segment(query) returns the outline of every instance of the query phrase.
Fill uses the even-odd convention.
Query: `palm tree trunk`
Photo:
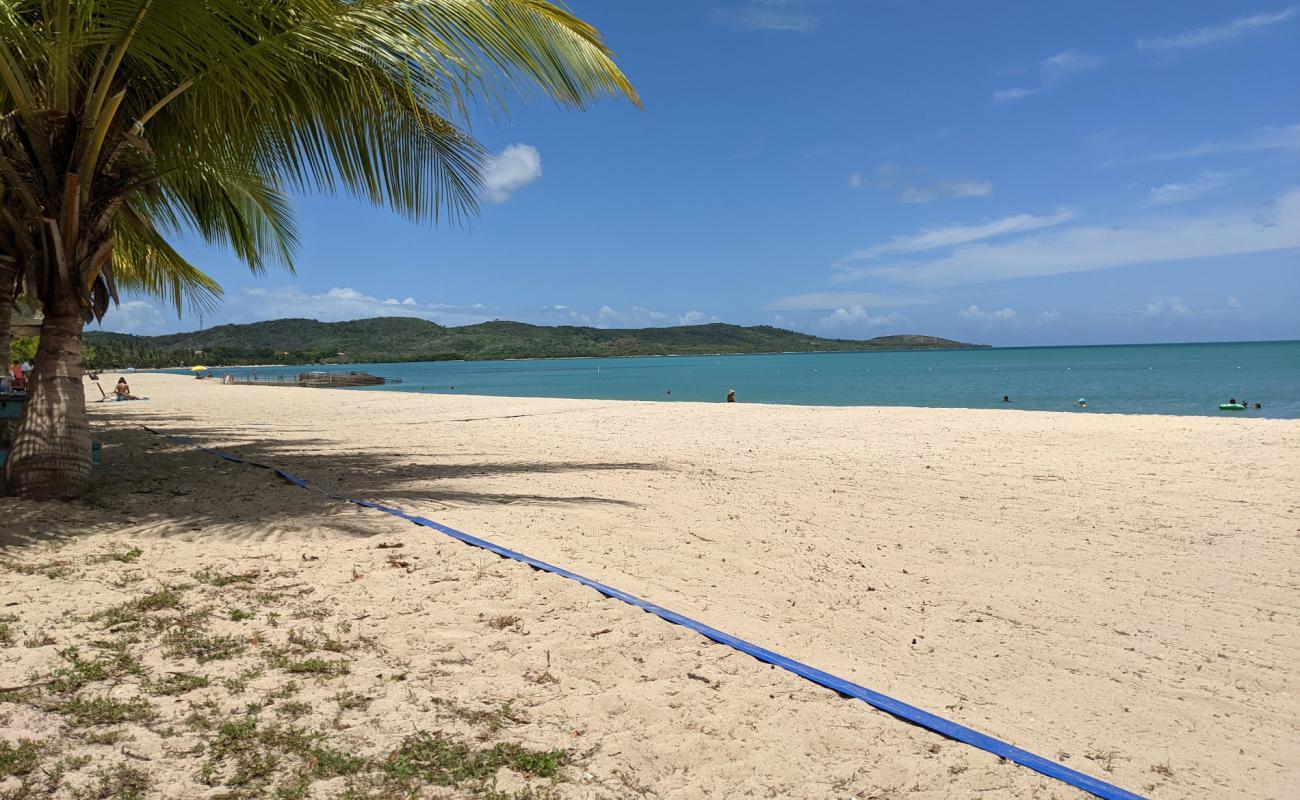
[[[81,495],[88,486],[91,472],[91,447],[82,378],[82,349],[83,313],[75,297],[64,297],[52,308],[47,307],[28,396],[6,467],[7,488],[11,494],[36,499],[71,498]]]

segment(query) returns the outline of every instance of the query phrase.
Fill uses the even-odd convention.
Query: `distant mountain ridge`
[[[652,355],[729,354],[776,352],[868,351],[934,349],[967,349],[988,347],[935,337],[909,334],[885,336],[864,340],[830,339],[768,326],[745,327],[722,323],[700,325],[630,329],[610,329],[569,326],[543,326],[507,321],[496,321],[451,328],[418,318],[383,317],[342,322],[324,322],[308,319],[283,319],[245,324],[222,325],[199,331],[151,336],[88,331],[85,338],[94,350],[86,360],[88,367],[230,365],[260,363],[389,362]]]

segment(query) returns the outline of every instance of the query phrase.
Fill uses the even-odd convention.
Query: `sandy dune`
[[[100,486],[88,501],[42,508],[0,499],[3,559],[28,564],[55,557],[74,560],[80,573],[57,578],[0,569],[0,587],[26,638],[41,630],[65,642],[92,635],[95,625],[69,616],[128,596],[99,573],[121,564],[81,565],[111,544],[143,550],[139,568],[154,582],[215,566],[233,573],[258,569],[313,590],[287,600],[382,646],[358,655],[351,676],[301,690],[323,702],[343,686],[375,698],[346,728],[360,750],[383,752],[410,730],[461,724],[428,696],[466,704],[513,701],[523,714],[490,736],[581,753],[551,790],[564,797],[872,797],[1076,797],[1066,786],[902,723],[578,587],[382,516],[285,485],[261,470],[227,464],[141,432],[142,423],[289,469],[322,488],[400,506],[550,561],[1152,797],[1284,797],[1300,779],[1300,704],[1295,695],[1300,649],[1300,422],[932,409],[847,409],[462,397],[228,386],[173,376],[135,375],[132,387],[150,402],[96,405],[92,413],[105,444]],[[182,744],[132,727],[169,797],[193,796]],[[16,646],[0,649],[0,685],[18,684],[59,662],[58,645]],[[0,705],[0,738],[57,735],[59,720],[30,707]],[[394,568],[379,541],[399,542],[408,567]],[[408,669],[416,687],[376,677]],[[200,585],[203,603],[231,602]],[[152,653],[151,670],[167,669],[164,656]]]

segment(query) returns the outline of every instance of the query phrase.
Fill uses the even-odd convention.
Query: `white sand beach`
[[[150,698],[152,717],[122,721],[118,739],[101,744],[50,706],[48,685],[0,695],[0,740],[57,742],[61,758],[93,757],[68,771],[58,795],[104,779],[105,766],[122,761],[153,774],[160,797],[228,796],[233,767],[195,715],[252,714],[327,732],[334,747],[382,759],[416,730],[570,753],[556,778],[500,766],[496,790],[559,797],[1078,797],[1078,790],[880,713],[558,577],[534,571],[402,521],[288,485],[265,470],[228,463],[143,431],[142,424],[294,472],[323,490],[394,505],[559,565],[1141,794],[1153,797],[1289,797],[1300,778],[1300,421],[904,408],[843,408],[472,397],[224,385],[175,375],[135,374],[130,383],[148,402],[91,404],[94,435],[105,443],[93,493],[80,502],[39,505],[0,498],[0,590],[12,640],[0,649],[0,687],[25,687],[69,663],[62,649],[108,635],[92,612],[183,583],[181,609],[215,608],[209,633],[241,643],[229,659],[200,661],[193,651],[126,642],[143,665],[103,685],[114,697],[132,697],[168,672],[210,677],[209,686]],[[346,661],[347,674],[300,675],[291,701],[278,647],[296,657]],[[340,770],[311,783],[308,796],[338,796],[352,779]],[[462,782],[427,796],[482,796]],[[297,716],[276,715],[291,702],[306,705]]]

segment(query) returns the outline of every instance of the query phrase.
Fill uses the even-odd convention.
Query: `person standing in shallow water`
[[[735,391],[734,389],[729,389],[726,396],[726,402],[731,403],[736,402]]]

